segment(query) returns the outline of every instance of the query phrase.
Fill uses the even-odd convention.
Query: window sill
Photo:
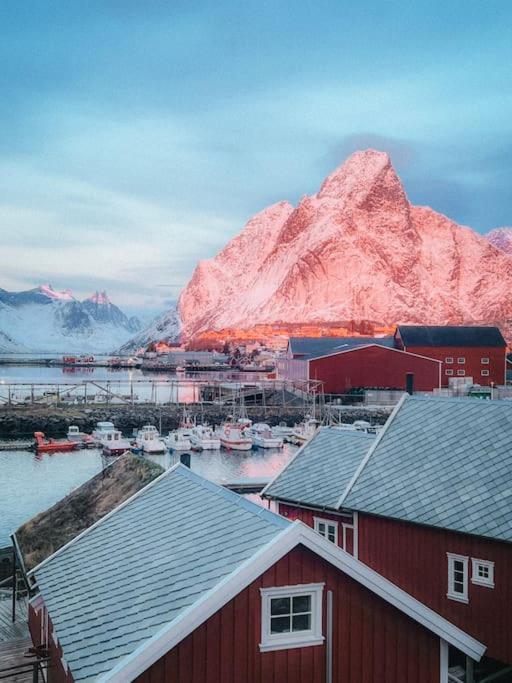
[[[495,586],[494,582],[491,582],[481,581],[477,579],[471,579],[471,582],[476,585],[493,589]]]
[[[466,604],[470,603],[468,598],[457,595],[447,593],[447,598],[451,600]]]
[[[298,648],[321,645],[324,643],[325,638],[322,636],[311,636],[293,640],[278,642],[260,643],[259,648],[261,652],[265,652]]]

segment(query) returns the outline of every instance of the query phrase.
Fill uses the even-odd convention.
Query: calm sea
[[[32,516],[49,507],[103,469],[100,450],[81,450],[77,452],[37,456],[32,451],[0,451],[0,547],[10,544],[9,535]],[[191,454],[191,470],[218,483],[239,481],[248,478],[269,478],[277,474],[290,459],[297,448],[286,443],[284,449],[255,450],[245,454],[222,451]],[[167,468],[176,462],[175,456],[153,456],[152,459]]]

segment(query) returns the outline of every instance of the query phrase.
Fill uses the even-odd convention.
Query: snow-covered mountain
[[[111,303],[105,292],[98,292],[83,301],[76,300],[69,289],[60,293],[47,284],[26,291],[18,292],[9,292],[0,288],[0,350],[9,351],[96,353],[113,351],[140,329],[140,322],[135,318],[128,318],[118,307]]]
[[[179,336],[181,326],[176,306],[158,317],[148,326],[144,328],[133,337],[123,344],[119,350],[121,352],[133,352],[140,348],[147,347],[152,341],[176,341]]]
[[[178,308],[184,339],[212,330],[243,329],[266,324],[313,324],[361,321],[390,326],[396,323],[455,324],[499,324],[510,334],[512,326],[512,259],[471,228],[461,226],[428,207],[415,206],[410,203],[387,154],[372,149],[354,154],[324,181],[317,194],[303,197],[295,208],[287,202],[281,202],[266,209],[250,220],[242,231],[214,258],[200,262],[179,299]]]
[[[495,246],[502,251],[509,255],[512,255],[512,227],[501,227],[490,231],[486,236],[489,241]]]

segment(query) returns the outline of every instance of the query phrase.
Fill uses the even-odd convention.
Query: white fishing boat
[[[167,437],[165,437],[164,442],[168,449],[175,451],[183,451],[190,450],[192,446],[190,435],[191,431],[190,429],[179,428],[173,431],[170,431]]]
[[[201,424],[201,425],[194,426],[190,432],[190,443],[194,449],[203,450],[216,450],[220,449],[221,445],[220,439],[217,433],[208,425]]]
[[[120,455],[130,450],[131,446],[129,441],[123,438],[122,433],[118,430],[114,429],[113,431],[107,432],[101,442],[104,454],[112,456],[116,455]]]
[[[228,420],[220,426],[219,435],[221,445],[228,450],[234,450],[247,451],[252,449],[253,444],[253,440],[247,428],[242,424]]]
[[[369,428],[371,428],[371,424],[368,422],[364,420],[357,420],[353,422],[353,426],[356,430],[361,431],[368,431]]]
[[[265,423],[256,423],[249,428],[249,432],[252,437],[254,445],[260,448],[279,448],[283,447],[283,438],[279,436],[274,435],[269,425]]]
[[[166,447],[164,443],[161,439],[158,430],[152,425],[144,425],[137,433],[135,440],[136,445],[143,453],[154,454],[162,454],[166,452]]]
[[[92,438],[87,434],[80,431],[78,426],[73,425],[69,427],[67,433],[67,439],[73,441],[82,442],[88,438]]]
[[[285,422],[280,422],[279,425],[271,426],[271,431],[273,436],[282,438],[283,439],[292,435],[293,431],[293,427],[289,427]]]
[[[92,433],[92,437],[100,442],[104,438],[107,433],[116,429],[113,423],[108,421],[96,422],[96,427]]]
[[[318,427],[318,421],[313,417],[309,416],[304,419],[304,421],[295,426],[291,435],[286,439],[290,442],[297,445],[301,445],[310,439],[315,434]]]

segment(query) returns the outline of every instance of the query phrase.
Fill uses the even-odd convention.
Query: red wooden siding
[[[431,391],[439,386],[439,363],[435,362],[430,358],[421,358],[414,355],[379,346],[369,346],[316,359],[312,359],[309,363],[309,379],[324,382],[324,392],[339,394],[345,393],[352,388],[367,387],[406,389],[406,375],[411,372],[414,376],[414,391]]]
[[[439,639],[428,631],[308,550],[299,547],[289,553],[135,680],[139,683],[325,683],[325,645],[262,653],[259,649],[261,622],[260,587],[325,582],[323,615],[325,636],[325,599],[327,590],[333,590],[333,681],[347,683],[394,683],[409,681],[417,683],[439,683]]]
[[[48,616],[48,628],[46,637],[46,627],[42,626],[41,621],[46,619],[44,602],[42,599],[37,603],[35,609],[32,604],[29,604],[28,615],[28,623],[32,641],[35,646],[46,644],[48,648],[48,652],[50,660],[47,683],[73,683],[74,680],[70,672],[66,673],[61,660],[63,654],[60,645],[55,642],[52,636],[53,631],[53,627],[50,616]],[[45,634],[42,638],[42,629]]]
[[[487,656],[512,664],[512,545],[468,535],[358,513],[358,543],[359,559],[364,562],[487,646]],[[468,605],[446,598],[448,575],[447,551],[469,557]],[[494,561],[495,565],[494,589],[471,583],[471,558]]]
[[[486,347],[419,347],[407,346],[405,350],[442,361],[441,378],[443,387],[448,387],[450,376],[446,375],[446,370],[453,370],[453,377],[457,377],[457,370],[464,370],[467,377],[472,377],[474,383],[489,387],[492,381],[495,385],[505,385],[505,370],[506,348]],[[445,358],[453,358],[453,364],[445,364]],[[481,376],[481,370],[489,370],[489,376]],[[465,363],[460,365],[457,361],[459,357],[465,358]],[[482,364],[482,358],[489,358],[489,364]]]
[[[354,554],[354,523],[352,513],[340,514],[320,510],[316,511],[298,506],[279,502],[277,512],[288,519],[293,520],[299,520],[314,529],[314,517],[317,517],[338,522],[338,545],[351,554]]]

